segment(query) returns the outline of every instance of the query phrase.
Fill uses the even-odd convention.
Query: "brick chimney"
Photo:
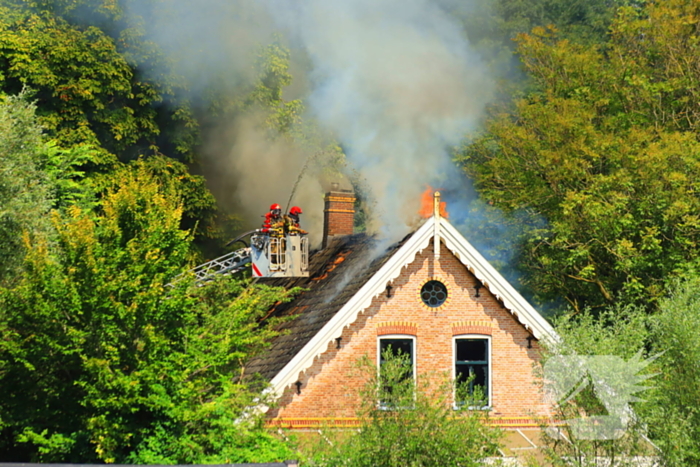
[[[354,193],[350,190],[339,190],[334,185],[334,189],[325,195],[324,222],[323,248],[325,248],[330,237],[338,235],[349,235],[353,233],[354,219],[354,206],[355,198]]]

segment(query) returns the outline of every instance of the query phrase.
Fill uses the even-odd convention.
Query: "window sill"
[[[453,405],[452,408],[455,411],[475,411],[492,412],[494,407],[490,406],[485,406],[481,407],[475,406],[459,406]]]
[[[387,411],[385,412],[395,411],[414,410],[416,406],[411,406],[397,407],[389,405],[379,404],[381,405],[378,405],[377,409],[381,411]]]

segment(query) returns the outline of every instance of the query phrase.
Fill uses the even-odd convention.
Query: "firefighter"
[[[288,214],[284,216],[285,225],[285,229],[287,233],[294,235],[306,235],[308,232],[300,228],[300,223],[299,215],[303,213],[302,209],[297,206],[293,206],[290,210]]]
[[[281,206],[275,203],[270,206],[270,210],[268,214],[266,214],[266,222],[269,214],[269,232],[271,236],[278,237],[283,237],[284,235],[285,220],[281,215]]]
[[[282,210],[280,205],[276,203],[270,206],[270,210],[266,215],[266,222],[269,218],[268,234],[271,236],[270,255],[270,265],[278,265],[284,262],[283,260],[286,248],[284,237],[285,235],[285,221],[281,214]]]
[[[282,213],[281,207],[279,204],[275,203],[270,206],[270,214],[274,217],[278,218],[281,217],[281,211]]]

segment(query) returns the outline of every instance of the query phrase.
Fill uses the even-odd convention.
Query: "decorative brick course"
[[[416,336],[417,334],[418,325],[414,323],[404,322],[387,322],[383,323],[377,324],[377,336],[396,334],[402,334],[407,335]]]
[[[467,334],[473,334],[492,335],[492,323],[488,321],[466,321],[462,322],[452,323],[452,336]]]
[[[265,426],[269,427],[291,429],[308,429],[337,428],[356,428],[362,425],[362,419],[355,417],[312,417],[308,418],[279,418],[267,421]],[[537,428],[545,424],[550,425],[562,425],[561,421],[553,420],[546,417],[485,417],[484,421],[490,426],[505,428]],[[455,417],[460,415],[460,411],[454,411]]]

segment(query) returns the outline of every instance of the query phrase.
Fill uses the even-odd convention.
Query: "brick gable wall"
[[[415,354],[417,375],[453,375],[453,336],[460,334],[482,334],[491,336],[492,417],[507,419],[526,418],[547,415],[547,409],[533,371],[538,360],[539,346],[535,340],[528,349],[528,332],[496,299],[485,287],[480,288],[478,298],[475,287],[479,281],[442,244],[440,258],[436,266],[431,248],[427,248],[393,281],[392,298],[382,294],[374,298],[370,307],[360,313],[354,323],[343,330],[339,349],[335,341],[330,343],[324,353],[316,358],[311,367],[298,377],[301,384],[299,395],[295,385],[287,388],[277,408],[270,411],[269,416],[278,420],[297,420],[296,426],[303,425],[304,420],[354,417],[359,404],[359,393],[364,383],[362,375],[356,368],[356,361],[365,355],[376,363],[377,357],[378,335],[403,334],[415,336],[416,342]],[[437,308],[428,308],[420,299],[419,292],[423,284],[432,279],[438,279],[448,287],[448,302]]]

